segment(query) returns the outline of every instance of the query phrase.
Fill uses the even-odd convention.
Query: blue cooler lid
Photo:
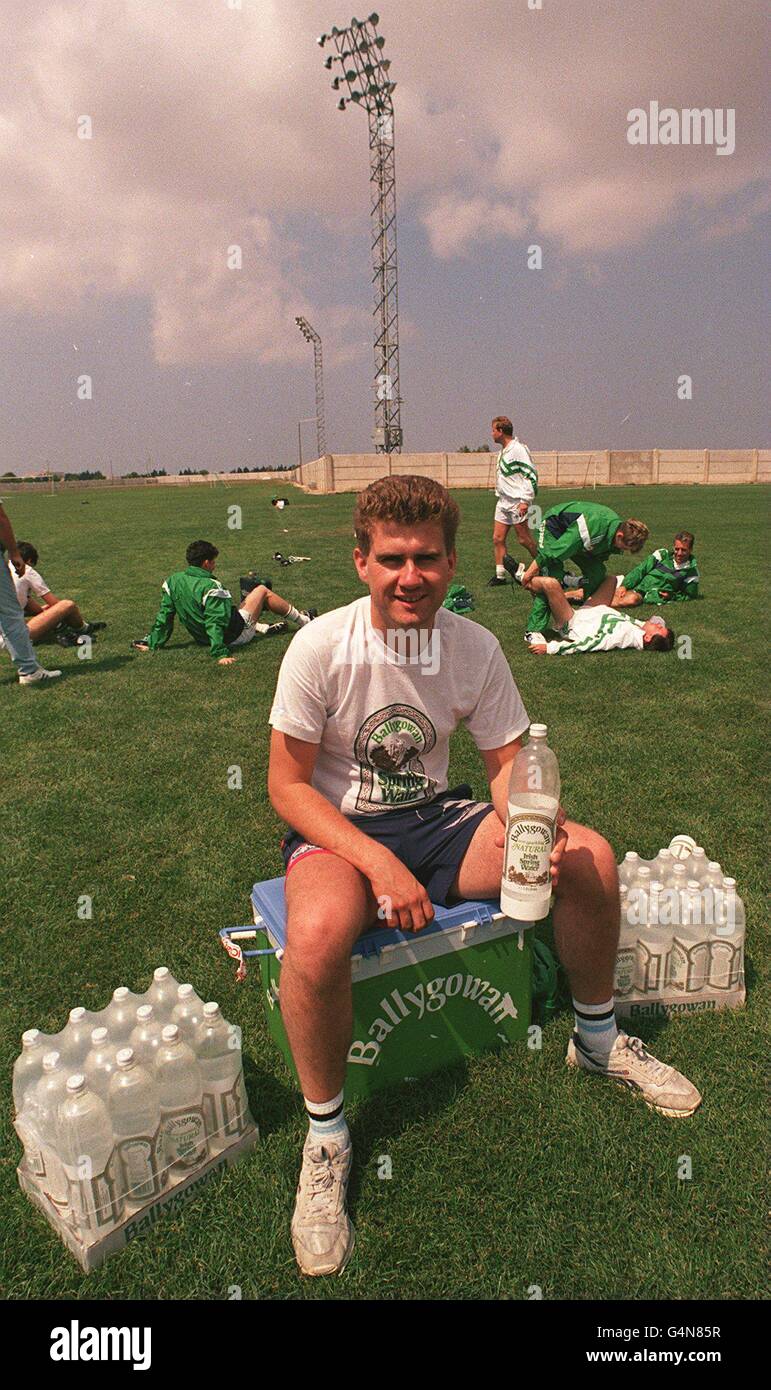
[[[369,956],[379,954],[384,946],[398,943],[413,943],[449,929],[470,923],[481,925],[491,923],[494,917],[501,915],[500,901],[494,900],[468,900],[450,907],[433,904],[436,918],[418,933],[383,927],[374,927],[363,934],[352,946],[352,956]],[[286,945],[286,906],[283,877],[254,884],[251,894],[251,900],[256,913],[261,918],[274,946],[282,951]]]

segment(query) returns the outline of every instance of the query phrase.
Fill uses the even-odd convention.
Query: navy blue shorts
[[[387,847],[414,875],[425,888],[431,901],[448,906],[448,894],[477,827],[494,808],[491,802],[479,802],[472,799],[470,785],[462,784],[417,807],[390,811],[377,815],[350,815],[345,817],[359,829]],[[282,842],[281,847],[287,874],[295,862],[307,854],[329,852],[307,841],[291,829]]]

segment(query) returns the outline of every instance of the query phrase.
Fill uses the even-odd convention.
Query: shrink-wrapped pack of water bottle
[[[635,851],[628,852],[619,867],[621,926],[615,978],[616,1013],[634,1018],[740,1007],[745,1003],[744,957],[745,913],[734,877],[725,875],[719,861],[709,860],[704,849],[688,835],[678,835],[650,861],[643,860]]]
[[[142,995],[117,987],[107,1007],[96,1014],[82,1007],[73,1008],[62,1031],[52,1036],[34,1028],[25,1032],[13,1074],[14,1125],[25,1150],[17,1175],[24,1190],[42,1211],[87,1272],[155,1221],[162,1209],[185,1202],[214,1173],[240,1156],[258,1138],[244,1087],[240,1029],[224,1020],[217,1002],[204,1003],[190,983],[178,984],[166,967],[158,967],[148,990]]]

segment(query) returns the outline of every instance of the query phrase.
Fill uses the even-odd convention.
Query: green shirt
[[[210,571],[192,564],[184,570],[173,573],[163,582],[161,604],[153,625],[146,640],[153,651],[161,647],[170,639],[176,615],[197,643],[210,646],[212,656],[217,659],[230,654],[224,638],[233,610],[231,594]]]
[[[660,548],[635,567],[623,578],[626,589],[639,591],[646,597],[654,601],[666,594],[668,599],[674,601],[685,601],[697,597],[700,577],[695,558],[692,554],[684,565],[676,568],[673,551]]]
[[[576,501],[572,501],[553,508],[546,512],[539,536],[539,546],[536,559],[539,564],[548,559],[564,561],[569,559],[589,557],[600,562],[606,560],[611,553],[619,553],[614,543],[616,533],[622,524],[621,517],[609,508],[600,504]]]

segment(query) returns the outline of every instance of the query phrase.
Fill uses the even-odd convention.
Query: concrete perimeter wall
[[[679,450],[655,449],[640,451],[532,451],[542,486],[586,488],[596,485],[725,484],[771,482],[771,450]],[[494,483],[496,454],[436,453],[398,455],[370,454],[327,455],[295,469],[291,479],[309,492],[356,492],[377,478],[392,473],[415,473],[434,478],[450,488],[490,488]]]
[[[169,487],[184,487],[189,485],[212,486],[219,484],[233,485],[254,482],[280,482],[288,486],[294,481],[298,469],[288,469],[282,471],[245,474],[211,473],[205,476],[197,475],[190,476],[172,475],[161,477],[128,478],[119,476],[109,479],[59,481],[54,477],[53,488],[55,492],[65,489]],[[49,477],[45,477],[35,482],[10,479],[0,479],[0,496],[7,496],[21,492],[50,492],[52,487]]]

